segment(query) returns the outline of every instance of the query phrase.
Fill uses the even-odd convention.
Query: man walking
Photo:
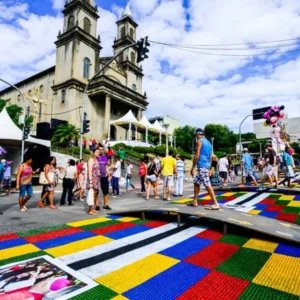
[[[214,190],[211,185],[209,175],[210,177],[210,172],[212,156],[212,146],[210,142],[205,138],[205,134],[203,130],[199,128],[195,132],[197,142],[196,147],[196,153],[194,159],[193,166],[190,174],[194,177],[194,170],[197,165],[198,173],[194,180],[194,198],[193,202],[188,204],[188,206],[198,207],[198,197],[200,190],[201,183],[203,184],[212,200],[213,204],[205,207],[205,209],[210,210],[219,210],[219,205],[216,199],[215,195]]]
[[[254,182],[257,187],[258,185],[258,184],[254,176],[253,177],[253,172],[252,168],[253,164],[253,160],[251,156],[248,152],[248,148],[244,148],[243,151],[243,155],[241,163],[242,171],[242,185],[244,185],[246,181],[246,178],[250,176]]]
[[[2,152],[0,152],[0,194],[2,194],[2,185],[4,174],[4,170],[5,172],[4,166],[1,161],[2,159]],[[0,215],[3,215],[3,212],[0,211]]]
[[[226,186],[227,181],[228,177],[228,170],[229,164],[227,154],[224,154],[222,158],[219,160],[218,164],[219,174],[221,178],[223,186]]]
[[[120,146],[118,154],[122,169],[126,168],[125,167],[125,161],[124,163],[125,159],[125,150],[121,147]]]
[[[171,197],[172,189],[174,185],[174,174],[176,174],[177,176],[176,161],[172,156],[174,151],[170,150],[168,156],[167,156],[163,159],[161,164],[163,180],[163,200],[166,201],[171,201]]]
[[[277,190],[278,188],[278,168],[276,164],[277,164],[277,156],[275,151],[272,146],[272,143],[268,143],[266,144],[266,148],[268,151],[269,159],[266,171],[266,174],[268,177],[272,187],[273,187],[273,182],[272,177],[274,178],[276,185]]]
[[[287,185],[284,183],[288,182],[288,188],[291,188],[291,179],[295,177],[294,171],[293,168],[295,167],[291,151],[291,147],[290,146],[286,146],[285,152],[283,154],[283,160],[286,171],[286,175],[284,179],[279,183],[279,185],[283,184],[285,186]]]
[[[185,171],[185,167],[184,163],[181,158],[179,154],[177,154],[176,157],[176,163],[177,175],[175,178],[175,193],[174,195],[175,197],[184,195],[183,194],[183,184]]]

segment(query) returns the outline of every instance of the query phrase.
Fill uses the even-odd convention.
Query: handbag
[[[39,180],[39,184],[44,185],[49,185],[48,181],[45,175],[45,172],[41,172],[40,175]],[[54,183],[54,174],[53,172],[49,172],[48,175],[49,180],[53,183]]]
[[[87,200],[87,205],[89,206],[93,206],[94,204],[94,193],[93,189],[90,189],[88,193]]]

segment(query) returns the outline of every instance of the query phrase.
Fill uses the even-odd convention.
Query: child
[[[83,197],[85,190],[85,171],[86,170],[82,169],[81,170],[79,173],[78,182],[78,186],[80,189],[80,201],[84,201]]]
[[[4,166],[5,170],[3,176],[3,192],[7,192],[5,193],[9,194],[11,193],[11,167],[12,161],[7,161],[3,160],[1,161]]]

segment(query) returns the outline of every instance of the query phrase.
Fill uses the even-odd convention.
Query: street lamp
[[[259,143],[260,149],[260,157],[262,157],[262,143]]]
[[[214,142],[215,138],[213,137],[211,138],[212,146],[212,153],[214,153]]]
[[[168,142],[169,144],[168,135],[168,130],[169,124],[164,124],[164,126],[166,130],[166,156],[168,156],[169,152],[169,147]]]

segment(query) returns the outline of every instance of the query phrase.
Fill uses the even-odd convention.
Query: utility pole
[[[166,129],[166,156],[170,155],[169,154],[169,143],[168,130],[169,124],[164,124],[164,126]]]

